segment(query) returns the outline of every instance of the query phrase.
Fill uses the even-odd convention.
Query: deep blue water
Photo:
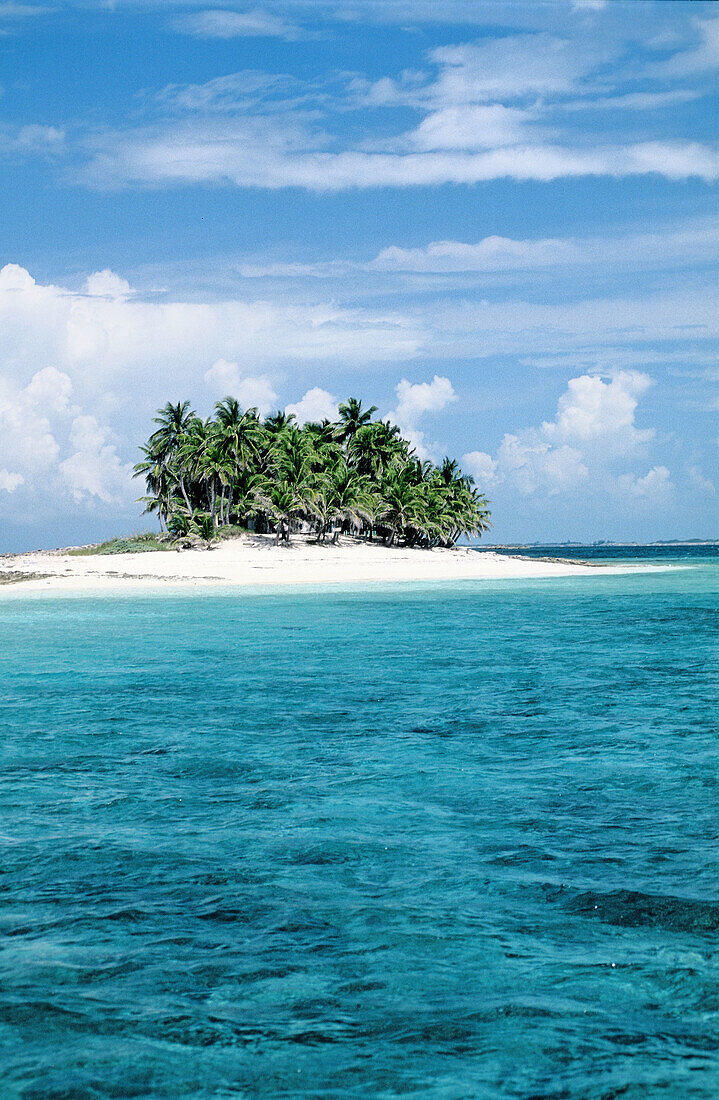
[[[0,599],[0,844],[0,1097],[28,1100],[145,1097],[300,1097],[577,1098],[717,1098],[719,1082],[719,568],[707,558],[690,568],[643,574],[534,581],[152,598]]]
[[[719,542],[702,544],[684,543],[637,545],[605,544],[582,545],[570,544],[536,545],[519,547],[479,545],[475,548],[480,552],[487,551],[533,558],[551,557],[568,560],[574,560],[596,564],[638,563],[675,564],[719,564]]]

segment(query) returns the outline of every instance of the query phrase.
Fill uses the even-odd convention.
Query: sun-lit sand
[[[317,545],[313,539],[295,535],[290,545],[275,545],[273,536],[250,536],[226,541],[209,550],[199,549],[163,552],[73,556],[64,551],[37,552],[0,558],[0,574],[34,574],[26,581],[0,586],[3,595],[33,592],[55,594],[97,591],[160,590],[172,587],[194,588],[355,583],[477,579],[531,578],[596,574],[596,568],[556,561],[536,561],[486,552],[479,554],[467,548],[420,550],[342,539],[338,545]]]

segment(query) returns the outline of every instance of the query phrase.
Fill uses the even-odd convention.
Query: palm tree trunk
[[[184,481],[184,477],[179,477],[179,485],[189,513],[190,517],[194,514],[189,498]]]
[[[231,516],[232,503],[234,494],[234,481],[230,481],[228,485],[228,493],[226,515],[226,522],[229,526]]]
[[[213,477],[210,484],[211,488],[210,501],[210,511],[213,527],[215,530],[217,526],[216,513],[216,485],[215,480]]]

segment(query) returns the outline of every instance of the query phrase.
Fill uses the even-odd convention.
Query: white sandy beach
[[[596,575],[596,567],[560,562],[530,560],[487,552],[479,554],[467,548],[419,550],[342,539],[338,545],[318,545],[307,537],[295,536],[290,545],[275,546],[273,536],[250,536],[226,541],[210,549],[104,555],[73,556],[65,550],[36,552],[0,558],[0,573],[29,574],[28,580],[0,586],[0,594],[109,592],[173,588],[247,587],[261,585],[308,585],[374,583],[473,579],[486,580]]]

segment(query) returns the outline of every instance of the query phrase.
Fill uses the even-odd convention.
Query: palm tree
[[[203,421],[196,417],[191,422],[185,439],[180,449],[179,456],[195,481],[200,482],[203,487],[213,525],[217,529],[217,489],[227,484],[232,471],[232,466],[224,448],[217,424],[210,420]]]
[[[224,450],[227,461],[227,501],[223,490],[220,509],[222,522],[229,523],[233,502],[235,481],[239,473],[250,469],[258,454],[261,441],[264,433],[258,418],[256,407],[243,411],[235,398],[227,397],[222,401],[217,403],[215,407],[221,445]]]
[[[264,419],[264,428],[272,435],[278,435],[285,431],[291,424],[296,423],[296,417],[294,413],[287,413],[280,410]]]
[[[275,542],[279,543],[281,539],[289,543],[292,522],[307,506],[308,502],[307,497],[300,487],[280,479],[272,484],[267,501],[270,514],[276,525],[276,537]]]
[[[398,428],[388,422],[380,421],[361,426],[349,440],[347,450],[349,462],[363,475],[379,479],[385,470],[408,455],[409,445],[402,439]]]
[[[390,546],[399,538],[407,545],[452,546],[460,536],[481,535],[490,525],[489,503],[453,459],[447,458],[438,466],[418,458],[395,424],[371,420],[376,408],[363,409],[360,400],[351,398],[341,405],[339,422],[325,421],[298,426],[294,415],[278,412],[261,422],[254,408],[243,410],[235,398],[227,397],[216,404],[214,418],[205,420],[196,415],[188,402],[167,403],[153,420],[156,427],[145,446],[134,473],[145,478],[145,510],[159,514],[161,529],[188,531],[197,517],[206,516],[212,528],[254,517],[263,529],[274,529],[277,541],[290,539],[294,523],[301,518],[312,524],[321,542],[333,526],[335,542],[343,528],[372,537],[375,528]]]
[[[192,523],[191,530],[198,534],[205,544],[205,549],[210,550],[213,544],[216,540],[216,529],[214,517],[205,513],[201,513],[196,516]]]
[[[361,400],[351,397],[339,405],[340,422],[336,430],[338,438],[343,442],[356,435],[360,428],[370,423],[372,416],[377,410],[377,406],[372,406],[363,412]]]
[[[342,459],[337,462],[333,468],[319,478],[317,491],[313,501],[313,511],[319,521],[318,540],[324,541],[327,531],[336,520],[360,529],[371,512],[372,504],[366,481]],[[336,527],[333,537],[333,543],[337,542],[341,530]]]
[[[410,469],[406,467],[398,472],[393,472],[382,482],[381,493],[383,505],[379,517],[386,521],[389,530],[388,545],[393,545],[397,535],[402,535],[408,527],[421,527],[426,501],[424,487],[413,484]]]
[[[176,451],[180,442],[184,436],[195,414],[189,401],[173,404],[169,402],[161,409],[152,422],[160,426],[152,435],[150,441],[154,449],[159,453],[167,454]]]

